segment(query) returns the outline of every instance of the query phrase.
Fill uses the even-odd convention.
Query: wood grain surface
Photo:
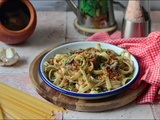
[[[74,21],[74,23],[73,23],[76,30],[80,33],[86,36],[90,36],[94,34],[95,33],[103,31],[105,31],[109,34],[111,34],[115,32],[118,28],[117,22],[115,25],[105,28],[89,28],[81,26],[78,24],[78,20],[77,17]]]
[[[44,51],[37,56],[32,62],[29,69],[29,73],[30,79],[33,85],[36,90],[43,98],[56,105],[63,108],[77,111],[90,112],[97,112],[109,110],[118,108],[128,104],[133,101],[140,95],[141,95],[146,88],[147,88],[147,84],[144,83],[140,85],[138,89],[135,90],[127,89],[111,97],[95,100],[83,100],[72,98],[62,94],[59,92],[51,88],[43,82],[39,75],[38,70],[39,63],[42,57],[49,51],[58,46],[54,46],[54,47],[49,48]]]

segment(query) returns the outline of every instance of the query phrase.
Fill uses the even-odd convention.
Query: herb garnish
[[[86,73],[90,74],[94,73],[91,71],[86,71]]]
[[[84,56],[82,56],[82,59],[85,60],[87,58]]]
[[[100,64],[100,68],[101,70],[104,64],[105,63],[103,63]]]
[[[69,53],[68,57],[71,57],[72,55],[72,53]]]
[[[65,64],[69,64],[69,62],[65,62]]]
[[[108,60],[106,58],[101,56],[101,59],[105,61]]]
[[[55,77],[56,77],[54,73],[52,75],[51,73],[51,78],[55,79]]]
[[[123,64],[122,60],[120,59],[116,60],[118,61],[118,64],[121,64],[119,65]]]
[[[78,63],[79,66],[83,65],[81,64],[83,63]]]
[[[127,78],[132,79],[133,77],[133,75],[131,75]]]
[[[75,87],[75,85],[76,84],[72,83],[68,86]]]
[[[105,50],[107,49],[102,49],[101,47],[101,52],[107,51]]]
[[[89,53],[87,52],[91,49],[87,48],[86,53]]]

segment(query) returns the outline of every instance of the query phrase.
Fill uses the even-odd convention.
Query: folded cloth
[[[135,56],[139,63],[140,67],[140,74],[138,78],[135,83],[130,87],[133,89],[137,89],[140,84],[142,80],[146,82],[150,85],[147,91],[142,95],[138,98],[137,102],[138,104],[149,103],[153,103],[156,98],[160,99],[160,31],[154,32],[149,34],[148,37],[138,38],[133,38],[121,39],[121,33],[118,31],[109,36],[110,35],[106,32],[100,32],[96,33],[87,39],[85,40],[88,41],[96,41],[108,43],[113,44],[128,50],[131,53]]]

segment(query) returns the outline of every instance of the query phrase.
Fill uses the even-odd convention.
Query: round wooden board
[[[105,31],[109,34],[111,34],[115,32],[118,28],[117,22],[115,25],[114,25],[110,27],[106,28],[98,28],[100,29],[92,28],[87,28],[79,25],[78,23],[78,19],[77,18],[73,21],[75,22],[73,23],[76,30],[80,33],[84,35],[89,36],[93,35],[93,34],[98,32]]]
[[[59,92],[47,86],[42,80],[39,75],[38,70],[39,63],[42,57],[49,51],[58,46],[55,46],[48,49],[47,49],[38,55],[32,62],[29,69],[29,73],[30,79],[33,85],[36,90],[43,98],[56,105],[63,108],[78,111],[89,112],[93,112],[104,111],[113,109],[126,105],[131,102],[135,100],[147,87],[147,84],[144,83],[140,85],[138,89],[134,90],[129,89],[125,90],[118,94],[111,97],[106,98],[102,99],[94,100],[83,100],[72,98],[62,94]]]

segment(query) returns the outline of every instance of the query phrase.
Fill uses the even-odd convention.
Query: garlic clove
[[[19,57],[18,53],[12,48],[5,49],[3,48],[1,49],[0,50],[0,65],[12,65],[16,63],[18,61]]]
[[[7,59],[14,57],[15,51],[13,48],[10,48],[6,49],[6,58],[9,58]]]
[[[4,65],[4,60],[5,62],[4,58],[6,57],[6,52],[4,48],[1,48],[0,51],[0,65]]]

